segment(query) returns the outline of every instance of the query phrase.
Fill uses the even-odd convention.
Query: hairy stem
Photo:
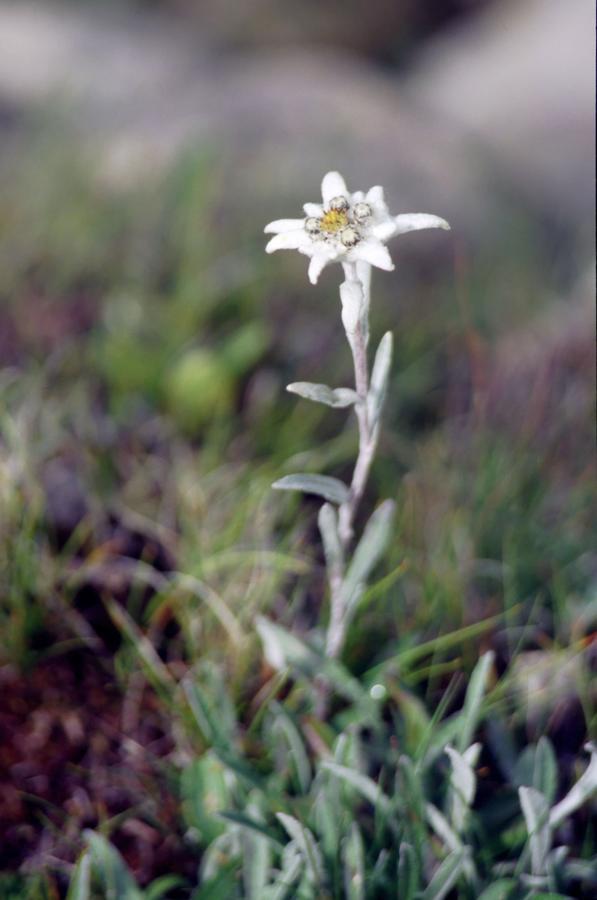
[[[379,430],[370,426],[367,409],[367,397],[369,389],[369,374],[367,356],[367,342],[369,299],[369,268],[359,273],[355,264],[346,264],[345,273],[348,280],[359,281],[362,288],[365,313],[349,340],[353,358],[356,391],[359,399],[355,407],[358,425],[359,449],[351,483],[349,499],[340,506],[338,528],[339,536],[344,552],[348,549],[353,537],[354,520],[365,489],[370,469],[375,453]],[[351,598],[345,596],[343,588],[343,573],[330,573],[331,608],[326,643],[326,650],[329,657],[336,658],[341,654],[344,645],[347,625],[346,616],[346,605]]]

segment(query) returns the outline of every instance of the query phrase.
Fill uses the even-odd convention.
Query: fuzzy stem
[[[352,351],[355,377],[355,387],[359,400],[355,407],[359,433],[359,449],[352,479],[349,500],[339,508],[339,534],[344,550],[348,548],[353,536],[353,522],[365,489],[370,468],[374,457],[379,429],[370,429],[367,410],[367,397],[369,389],[369,378],[367,354],[368,320],[370,297],[370,266],[365,271],[357,269],[356,264],[346,264],[345,269],[347,278],[359,281],[362,287],[365,312],[364,328],[361,319],[349,343]]]
[[[355,378],[355,386],[359,399],[355,407],[358,424],[359,448],[352,479],[349,499],[339,507],[339,536],[344,552],[348,549],[352,539],[354,519],[365,489],[370,469],[375,453],[379,429],[370,427],[367,410],[367,397],[369,389],[369,376],[367,356],[368,318],[370,292],[370,268],[358,271],[356,265],[348,264],[344,266],[347,279],[361,282],[365,315],[359,322],[349,341],[353,358]],[[341,654],[345,641],[347,624],[346,617],[346,604],[350,598],[346,597],[343,590],[343,578],[336,572],[330,574],[331,607],[326,642],[327,655],[332,658],[336,658]]]

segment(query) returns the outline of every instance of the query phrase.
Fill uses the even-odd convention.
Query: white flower
[[[267,253],[282,249],[295,249],[311,258],[308,273],[311,283],[315,285],[323,268],[331,262],[350,263],[364,262],[388,271],[395,267],[385,245],[393,236],[413,230],[432,228],[449,229],[449,224],[443,219],[434,215],[419,213],[391,216],[385,203],[383,187],[373,186],[366,194],[361,191],[350,193],[341,175],[337,172],[329,172],[324,177],[321,185],[323,204],[309,203],[304,204],[305,218],[276,220],[265,226],[265,232],[274,234],[266,246]]]

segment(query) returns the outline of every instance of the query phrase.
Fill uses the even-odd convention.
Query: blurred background
[[[263,226],[273,218],[300,216],[302,202],[318,199],[322,174],[339,168],[352,190],[383,184],[392,212],[431,212],[450,220],[453,230],[401,236],[392,249],[396,272],[374,274],[373,338],[393,330],[397,355],[370,501],[396,496],[400,521],[387,566],[407,562],[406,575],[367,607],[346,656],[355,673],[368,668],[391,641],[420,641],[507,612],[508,629],[494,628],[482,639],[496,651],[513,699],[510,726],[522,742],[547,729],[565,766],[573,767],[589,727],[590,696],[583,694],[597,606],[591,510],[594,488],[594,10],[588,0],[284,0],[152,0],[125,2],[3,0],[0,4],[0,670],[0,863],[7,896],[23,897],[25,880],[41,872],[61,892],[84,828],[104,823],[142,883],[174,868],[192,877],[196,864],[181,836],[188,826],[164,765],[178,766],[188,749],[174,733],[167,708],[145,681],[113,605],[126,611],[176,677],[212,658],[223,666],[238,702],[261,685],[256,641],[238,652],[239,629],[251,634],[255,612],[266,611],[300,632],[316,624],[324,594],[314,521],[316,504],[269,493],[271,479],[299,467],[339,475],[349,472],[356,440],[343,411],[323,411],[284,393],[289,380],[347,383],[351,367],[338,317],[337,272],[328,267],[314,289],[306,280],[306,259],[295,253],[264,256]],[[164,576],[170,573],[206,580],[231,609],[232,621],[184,585],[164,598]],[[412,686],[432,709],[445,683],[414,674]],[[479,640],[460,644],[457,665],[468,672],[479,654]],[[524,690],[531,662],[546,675],[532,701]],[[548,674],[571,657],[554,687]]]

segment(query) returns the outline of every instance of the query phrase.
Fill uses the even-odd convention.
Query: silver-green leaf
[[[391,332],[387,332],[383,337],[376,353],[371,376],[370,388],[367,399],[367,409],[370,429],[373,429],[379,421],[386,395],[392,357],[393,337]]]
[[[315,838],[310,830],[304,826],[299,820],[290,815],[279,812],[276,816],[299,849],[304,859],[312,883],[320,888],[323,880],[323,863],[320,851]]]
[[[533,875],[545,875],[547,857],[551,847],[551,830],[549,824],[549,808],[546,798],[538,791],[533,788],[521,787],[519,791],[520,802],[524,817],[530,844],[532,871]]]
[[[318,518],[318,524],[322,539],[326,564],[329,573],[342,572],[344,565],[344,555],[338,531],[338,517],[335,509],[330,503],[325,503],[319,511]]]
[[[89,851],[87,849],[80,857],[77,863],[72,876],[67,896],[67,900],[90,900],[91,896],[91,860]]]
[[[325,760],[322,762],[322,768],[351,786],[371,803],[374,807],[379,808],[382,812],[387,813],[391,811],[391,803],[390,799],[381,789],[377,783],[367,776],[350,768]]]
[[[589,765],[581,777],[562,800],[551,810],[549,820],[552,828],[556,828],[569,816],[589,799],[597,793],[597,750],[594,744],[588,744],[584,746],[591,754]]]
[[[467,855],[465,851],[453,851],[446,858],[439,867],[427,888],[422,895],[422,900],[443,900],[457,882],[463,872]]]
[[[294,490],[317,495],[322,497],[330,502],[340,505],[348,501],[350,495],[349,488],[339,479],[328,476],[305,474],[300,473],[286,476],[276,481],[272,486],[275,490]]]
[[[358,402],[358,394],[353,389],[347,388],[339,388],[333,389],[326,385],[322,384],[307,382],[296,382],[288,385],[286,390],[303,398],[335,408],[344,408],[353,405]]]
[[[348,836],[343,842],[342,851],[344,867],[344,889],[347,900],[365,900],[365,886],[366,882],[365,867],[365,851],[363,839],[357,825],[353,822]]]
[[[346,575],[343,587],[347,605],[350,605],[359,585],[365,584],[371,572],[385,551],[390,535],[395,506],[394,502],[386,499],[372,514],[365,528],[362,536],[357,546]]]
[[[489,675],[495,656],[494,651],[488,651],[481,658],[476,665],[471,675],[465,698],[464,707],[460,717],[460,727],[458,737],[458,748],[461,753],[470,745],[481,713],[481,703],[486,690]]]

